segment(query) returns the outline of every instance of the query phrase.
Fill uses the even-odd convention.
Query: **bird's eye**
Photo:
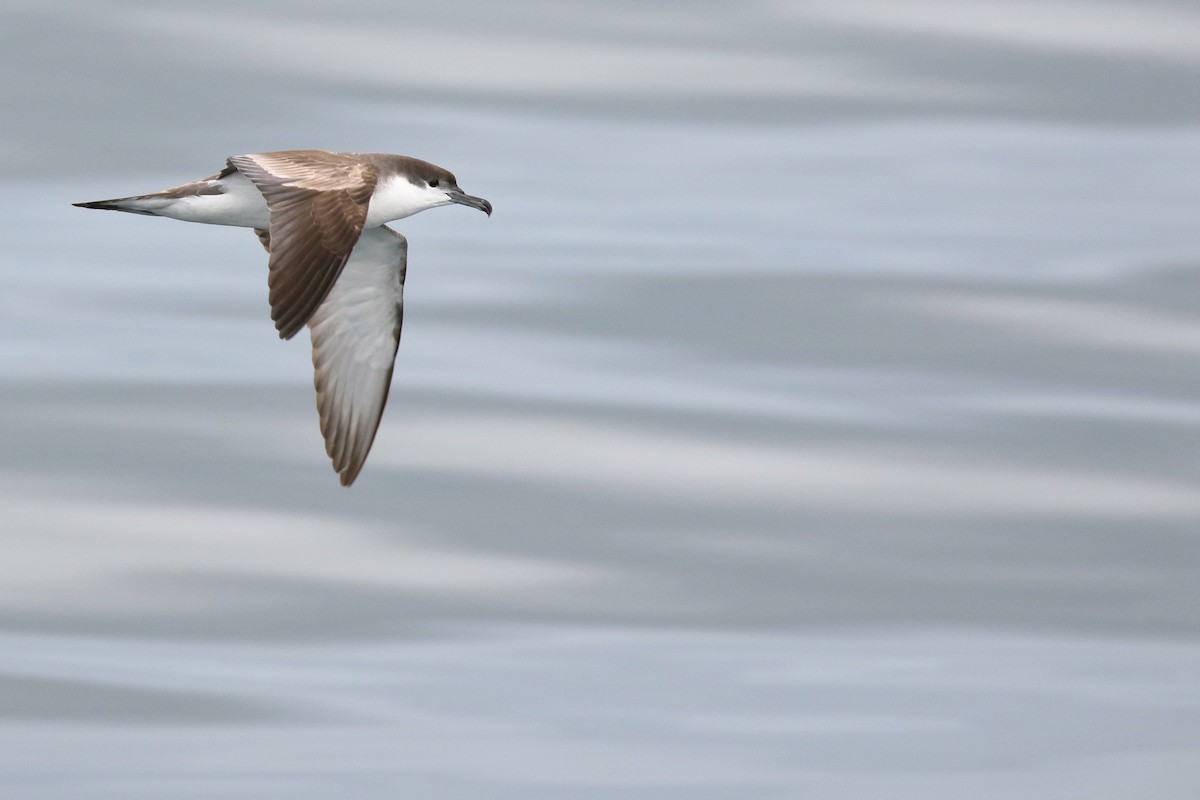
[[[439,184],[439,180],[435,178],[436,179],[431,179],[429,182],[429,186],[432,188],[436,188]]]

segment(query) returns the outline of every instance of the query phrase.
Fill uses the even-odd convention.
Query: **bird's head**
[[[452,204],[460,204],[481,210],[490,216],[492,212],[492,204],[485,199],[467,194],[461,190],[454,175],[450,171],[422,161],[410,174],[409,179],[425,196],[431,207]]]

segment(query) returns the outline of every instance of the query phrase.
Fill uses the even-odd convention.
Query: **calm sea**
[[[0,797],[36,800],[498,798],[680,800],[825,798],[1187,800],[1200,796],[1200,16],[1192,3],[843,0],[836,3],[437,3],[97,3],[9,2],[0,21],[0,501]],[[250,231],[72,209],[69,203],[144,192],[212,174],[229,154],[298,147],[407,153],[447,166],[496,213],[441,209],[395,224],[411,240],[404,331],[388,410],[366,470],[350,491],[338,486],[318,434],[306,336],[280,343],[267,316],[264,254]]]

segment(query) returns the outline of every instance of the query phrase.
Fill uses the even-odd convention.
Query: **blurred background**
[[[205,2],[8,0],[0,5],[0,437],[0,796],[38,799],[381,798],[1180,798],[1200,795],[1200,6],[1180,0],[841,0],[826,2]],[[292,148],[397,152],[442,164],[497,210],[440,209],[394,225],[411,239],[404,331],[388,410],[369,462],[352,490],[339,487],[317,432],[307,337],[280,343],[267,316],[264,254],[250,231],[75,209],[69,203],[151,191],[215,173],[229,154]]]

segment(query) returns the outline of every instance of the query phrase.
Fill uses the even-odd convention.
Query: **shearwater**
[[[151,194],[75,204],[80,207],[122,211],[202,223],[253,228],[269,255],[268,287],[271,316],[282,339],[290,339],[306,324],[310,332],[320,426],[329,455],[344,487],[354,482],[370,450],[387,399],[402,325],[402,296],[407,257],[407,239],[384,224],[428,209],[458,203],[492,214],[489,201],[463,193],[451,172],[425,161],[401,155],[294,150],[233,156],[217,175]]]

